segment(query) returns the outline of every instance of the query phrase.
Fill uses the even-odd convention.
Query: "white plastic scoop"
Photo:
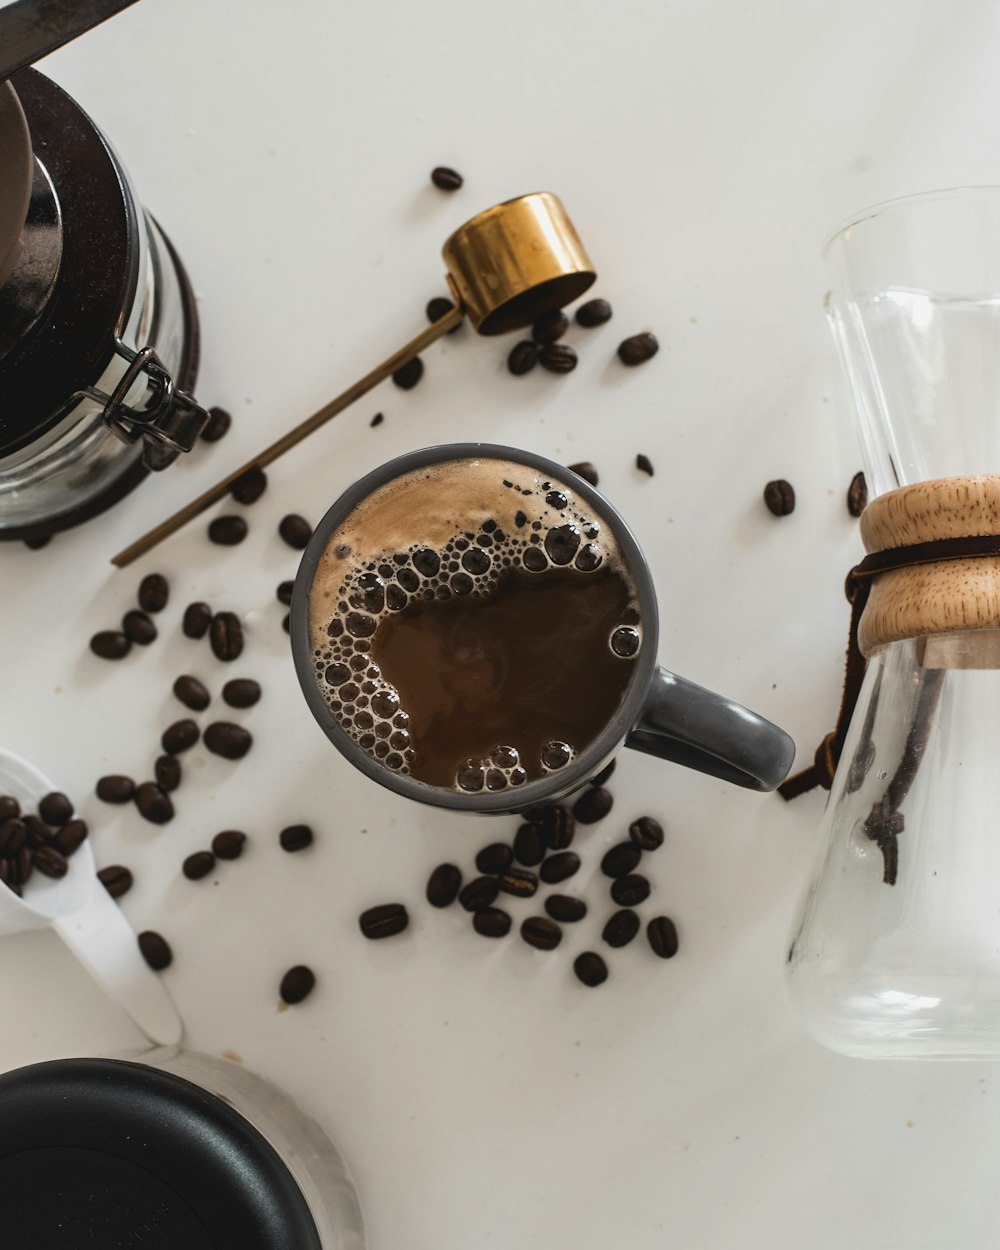
[[[162,1045],[176,1045],[184,1030],[175,1005],[158,976],[147,966],[139,950],[135,933],[118,906],[97,879],[90,842],[85,840],[70,860],[70,870],[59,880],[34,872],[22,898],[0,883],[0,936],[50,927],[56,931],[80,962],[109,995],[117,1001],[149,1039]],[[57,788],[31,764],[9,750],[0,749],[0,792],[16,798],[26,810],[35,808],[40,799]]]

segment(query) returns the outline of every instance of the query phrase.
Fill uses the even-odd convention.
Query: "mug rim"
[[[431,806],[483,814],[516,812],[535,805],[554,802],[582,786],[603,767],[639,719],[657,663],[658,609],[651,573],[641,547],[618,511],[589,483],[567,467],[531,451],[500,444],[465,442],[432,445],[399,455],[368,472],[341,493],[316,526],[300,560],[291,600],[289,628],[294,666],[302,693],[317,724],[346,760],[373,781],[402,796]],[[563,770],[502,791],[469,793],[444,789],[387,768],[357,744],[341,726],[324,699],[315,676],[309,624],[309,601],[316,569],[332,533],[367,496],[390,481],[420,468],[462,459],[512,461],[565,484],[592,508],[614,536],[637,594],[643,642],[619,707],[600,733]]]

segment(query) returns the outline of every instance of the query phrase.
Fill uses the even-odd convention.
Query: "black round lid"
[[[140,1064],[105,1059],[80,1059],[40,1063],[0,1076],[0,1244],[6,1250],[111,1250],[121,1246],[157,1250],[323,1250],[307,1204],[286,1165],[262,1135],[222,1099],[181,1078]]]

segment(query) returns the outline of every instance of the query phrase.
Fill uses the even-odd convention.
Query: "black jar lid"
[[[159,1250],[321,1250],[321,1242],[305,1200],[282,1159],[260,1133],[222,1099],[177,1076],[136,1063],[99,1059],[77,1059],[40,1063],[0,1076],[0,1244],[7,1250],[67,1250],[71,1247],[131,1247]]]

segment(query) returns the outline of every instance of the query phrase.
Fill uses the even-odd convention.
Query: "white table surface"
[[[851,408],[822,313],[822,239],[851,211],[888,197],[949,185],[997,181],[997,9],[977,0],[810,3],[446,3],[329,4],[316,0],[147,0],[41,65],[103,126],[188,265],[199,297],[204,353],[198,397],[234,411],[233,432],[42,552],[2,548],[3,743],[30,757],[80,802],[99,863],[127,862],[138,880],[121,905],[134,925],[167,934],[177,957],[165,976],[196,1050],[236,1053],[311,1109],[349,1160],[367,1216],[370,1250],[761,1248],[896,1250],[994,1247],[999,1233],[997,1070],[986,1064],[873,1064],[831,1056],[804,1035],[783,992],[782,957],[826,796],[813,793],[788,806],[628,752],[619,760],[613,815],[580,838],[591,917],[553,955],[477,937],[457,911],[435,913],[422,901],[426,872],[446,857],[469,868],[476,848],[516,827],[422,810],[371,785],[330,750],[298,693],[273,587],[296,567],[274,527],[292,509],[316,519],[351,480],[392,455],[429,443],[490,437],[568,462],[589,458],[646,549],[661,593],[663,663],[768,715],[794,734],[804,764],[836,713],[847,619],[841,579],[861,548],[843,496],[858,463]],[[597,331],[571,330],[581,363],[571,376],[509,377],[502,363],[512,340],[477,339],[468,327],[427,351],[425,380],[409,394],[386,384],[274,467],[241,548],[212,548],[199,521],[129,571],[113,572],[108,556],[318,406],[423,325],[424,301],[443,290],[440,245],[453,227],[489,203],[542,187],[562,196],[596,263],[615,320]],[[0,1067],[137,1046],[141,1038],[49,933],[0,942]],[[186,670],[219,687],[235,673],[258,676],[266,696],[245,718],[256,744],[242,765],[191,752],[173,823],[160,830],[94,799],[94,779],[111,770],[149,776],[160,730],[182,713],[169,687]],[[596,942],[607,905],[595,861],[645,811],[663,818],[668,841],[648,862],[656,894],[641,910],[675,917],[683,945],[673,962],[657,961],[643,943],[611,954],[609,983],[590,992],[572,978],[572,954]],[[115,666],[90,656],[86,640],[132,605],[140,576],[157,568],[173,588],[157,644]],[[248,648],[231,673],[178,633],[183,605],[201,597],[244,616]],[[251,835],[247,855],[196,884],[180,877],[180,860],[226,826]],[[364,906],[399,898],[412,906],[409,932],[377,945],[361,939],[355,919]],[[277,980],[298,961],[315,967],[319,986],[299,1008],[277,1011]],[[613,358],[620,337],[649,327],[663,344],[652,364],[626,371]],[[797,488],[796,513],[777,521],[761,505],[763,483],[781,475]],[[316,827],[317,845],[296,857],[277,849],[278,829],[301,820]],[[450,197],[428,185],[431,166],[460,168],[466,186]],[[652,481],[633,468],[637,451],[654,461]]]

